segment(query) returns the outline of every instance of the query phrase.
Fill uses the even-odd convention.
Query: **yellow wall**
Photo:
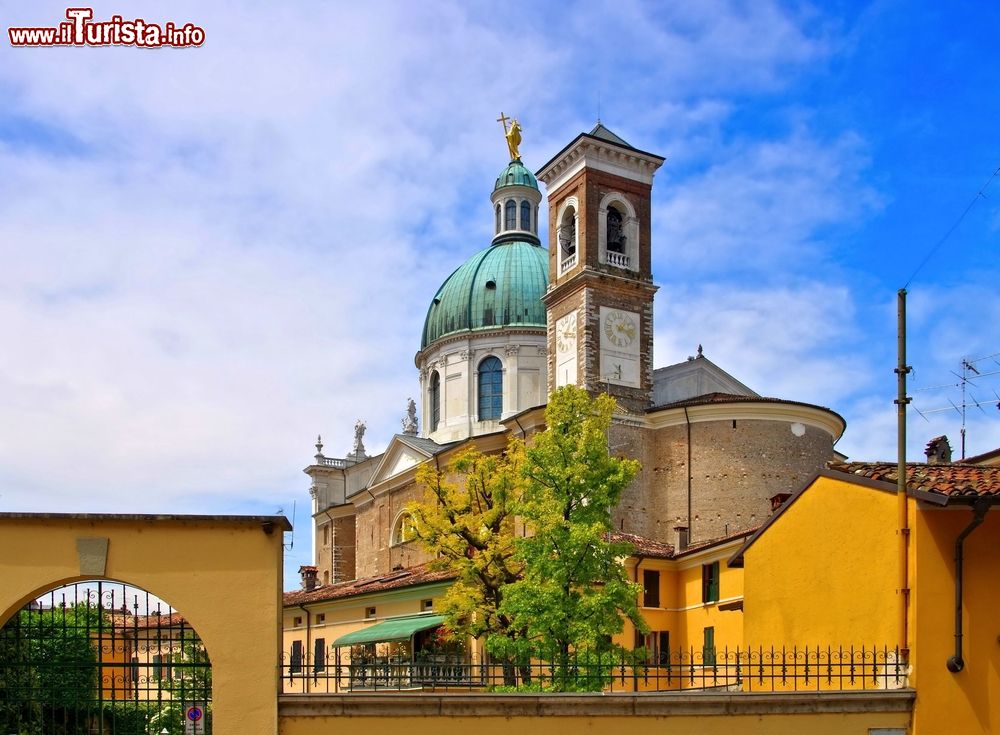
[[[341,636],[391,618],[421,614],[421,601],[426,599],[439,600],[449,583],[439,583],[342,599],[310,603],[303,608],[296,605],[285,606],[283,613],[283,662],[287,668],[293,641],[301,641],[303,646],[303,673],[308,674],[311,670],[315,639],[322,638],[325,642],[329,672],[336,663],[335,652],[330,646]],[[289,677],[287,669],[283,672],[282,691],[286,693],[299,693],[305,691],[333,691],[336,682],[323,680],[315,683],[309,675]],[[376,607],[376,617],[369,619],[364,618],[367,607]],[[345,649],[341,653],[341,664],[350,661],[349,650]],[[295,625],[296,618],[302,619],[300,625]],[[320,613],[325,617],[322,621],[317,620]]]
[[[954,540],[972,519],[971,510],[934,509],[918,510],[913,536],[915,559],[914,579],[913,684],[918,692],[914,723],[915,735],[935,735],[939,733],[959,733],[973,735],[1000,732],[1000,507],[994,507],[986,516],[985,522],[969,535],[964,545],[963,646],[965,669],[955,675],[947,669],[946,662],[954,652],[955,587],[954,582]]]
[[[746,646],[877,646],[895,646],[898,641],[898,543],[895,494],[867,486],[819,476],[744,553],[745,608],[744,613],[744,638]]]
[[[831,714],[818,714],[718,716],[716,717],[694,716],[663,718],[658,717],[639,722],[632,716],[591,718],[579,717],[544,718],[466,717],[348,717],[280,718],[280,735],[365,735],[399,732],[409,735],[507,735],[518,732],[559,735],[567,733],[602,733],[615,734],[633,730],[639,725],[675,735],[731,735],[735,732],[745,735],[840,735],[846,733],[866,733],[872,728],[907,728],[910,716],[897,713]]]
[[[109,542],[105,577],[143,588],[170,604],[191,623],[205,644],[213,669],[213,718],[216,735],[273,735],[277,727],[276,689],[282,580],[282,531],[288,521],[271,518],[270,534],[262,529],[262,519],[183,517],[0,514],[0,625],[37,595],[66,583],[98,577],[82,573],[76,543],[79,538],[107,538]]]
[[[570,697],[553,704],[541,705],[547,710],[563,710],[546,716],[497,716],[496,710],[533,712],[539,706],[529,701],[508,706],[498,706],[470,701],[454,708],[455,715],[422,710],[409,712],[406,703],[377,702],[393,711],[383,716],[338,716],[319,712],[324,707],[338,709],[338,703],[317,704],[314,714],[290,714],[283,703],[279,735],[369,735],[376,733],[404,732],[408,735],[507,735],[524,732],[540,735],[571,733],[621,733],[638,729],[680,735],[793,735],[842,735],[846,733],[868,733],[870,728],[908,728],[910,713],[893,702],[888,707],[873,700],[865,706],[836,707],[820,700],[810,700],[807,695],[794,704],[789,698],[797,695],[777,695],[783,702],[750,701],[743,695],[746,707],[724,695],[727,703],[721,706],[734,712],[705,714],[705,702],[714,695],[692,695],[670,694],[673,704],[654,704],[659,716],[637,715],[643,700],[654,702],[645,695],[618,698],[606,697],[606,716],[574,716],[569,712],[594,708],[593,702]],[[353,709],[350,703],[343,703],[344,711]]]

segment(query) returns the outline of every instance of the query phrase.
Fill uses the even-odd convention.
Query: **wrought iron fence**
[[[291,650],[282,657],[282,693],[320,693],[419,690],[664,692],[707,690],[735,692],[765,691],[770,692],[872,690],[898,689],[907,687],[908,667],[898,648],[882,647],[769,647],[704,650],[699,648],[665,651],[649,655],[644,650],[595,653],[579,652],[506,663],[486,660],[475,662],[466,657],[423,655],[348,656],[348,650],[330,649],[307,656],[300,648],[298,657]]]
[[[159,599],[142,590],[121,583],[94,581],[77,583],[54,590],[28,604],[0,629],[0,733],[75,735],[91,734],[126,735],[211,733],[211,665],[200,639],[184,618]]]

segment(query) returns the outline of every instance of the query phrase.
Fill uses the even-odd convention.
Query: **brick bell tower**
[[[654,173],[665,159],[636,149],[599,123],[591,132],[581,134],[536,173],[547,186],[549,221],[549,288],[543,299],[547,309],[549,391],[566,384],[580,385],[592,393],[605,391],[617,399],[620,406],[630,412],[643,413],[651,404],[653,368],[653,297],[657,288],[651,280],[651,192]]]

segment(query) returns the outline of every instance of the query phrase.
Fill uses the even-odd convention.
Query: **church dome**
[[[541,300],[548,286],[548,252],[535,243],[520,241],[507,241],[489,247],[475,254],[448,277],[437,291],[428,310],[422,335],[421,350],[446,335],[507,327],[546,328],[546,310]],[[509,168],[519,163],[514,161]]]
[[[524,166],[520,160],[512,160],[509,164],[500,174],[495,182],[494,192],[506,186],[524,186],[538,190],[537,180],[532,172]]]

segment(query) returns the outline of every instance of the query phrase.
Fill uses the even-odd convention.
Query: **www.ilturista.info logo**
[[[162,24],[151,23],[139,18],[124,21],[121,15],[113,15],[109,21],[93,22],[93,8],[68,8],[65,13],[68,22],[60,22],[56,27],[13,27],[7,28],[11,46],[133,46],[147,48],[182,48],[202,45],[206,39],[204,29],[191,23],[181,25],[170,22]]]

